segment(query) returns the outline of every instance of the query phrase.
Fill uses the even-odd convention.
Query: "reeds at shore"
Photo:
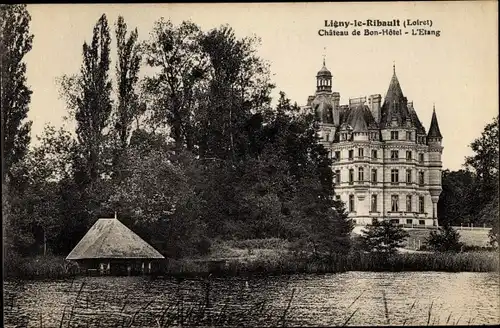
[[[389,255],[383,254],[366,253],[358,251],[345,255],[337,255],[329,258],[299,257],[285,252],[259,255],[248,258],[225,259],[217,261],[211,260],[199,260],[186,259],[165,261],[160,267],[156,274],[160,275],[189,277],[194,276],[201,276],[210,274],[222,276],[263,275],[274,275],[304,273],[331,273],[351,271],[433,271],[456,272],[499,272],[499,257],[497,252],[441,253],[398,253]],[[40,279],[55,279],[69,277],[81,274],[85,274],[75,265],[66,261],[61,257],[49,256],[51,257],[25,258],[20,260],[17,268],[6,268],[5,273],[7,278]]]

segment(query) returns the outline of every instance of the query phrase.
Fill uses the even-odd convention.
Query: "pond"
[[[339,274],[311,275],[296,275],[273,277],[192,279],[183,281],[166,278],[151,279],[146,277],[81,277],[71,280],[47,281],[16,281],[4,282],[4,326],[9,327],[164,327],[182,324],[189,325],[302,326],[367,325],[414,325],[499,324],[499,273],[387,272],[349,272]]]

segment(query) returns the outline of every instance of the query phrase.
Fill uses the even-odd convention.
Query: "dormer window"
[[[399,135],[398,131],[391,131],[391,140],[397,140],[399,139]]]

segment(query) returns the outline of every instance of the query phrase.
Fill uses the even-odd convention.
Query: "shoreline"
[[[205,278],[210,275],[216,277],[261,276],[275,276],[297,274],[315,274],[338,273],[355,271],[364,272],[500,272],[498,251],[481,252],[447,253],[414,252],[385,255],[358,252],[337,256],[328,260],[306,256],[298,256],[277,252],[270,256],[230,258],[224,259],[216,258],[169,260],[164,263],[152,274],[134,274],[133,276],[159,277],[184,279],[195,278]],[[21,258],[20,266],[10,273],[4,268],[4,281],[29,280],[55,280],[89,276],[76,265],[57,256]]]

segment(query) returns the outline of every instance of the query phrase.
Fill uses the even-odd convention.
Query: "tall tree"
[[[198,26],[190,22],[184,22],[176,28],[170,20],[166,21],[163,18],[156,22],[149,41],[145,45],[146,58],[148,65],[157,70],[157,74],[146,79],[145,87],[152,100],[151,108],[153,113],[152,118],[153,124],[168,125],[178,152],[184,147],[192,151],[194,145],[193,136],[194,130],[192,113],[196,98],[194,96],[198,84],[204,78],[205,63],[200,51],[199,42],[201,32]]]
[[[209,76],[208,93],[198,113],[197,126],[200,155],[204,157],[214,157],[222,159],[235,157],[238,143],[246,142],[246,136],[239,134],[245,123],[254,112],[261,111],[269,105],[270,99],[269,95],[273,87],[269,80],[269,71],[265,63],[255,54],[258,40],[253,38],[237,39],[233,29],[227,26],[223,26],[205,33],[200,42],[203,51],[209,62]]]
[[[470,146],[474,153],[473,156],[466,157],[465,165],[473,170],[477,176],[474,185],[477,202],[474,210],[475,218],[481,221],[479,223],[487,223],[490,227],[494,221],[498,220],[498,215],[491,215],[491,213],[498,213],[499,166],[499,118],[497,115],[492,122],[486,125],[480,137],[473,141]],[[486,212],[485,208],[490,208]],[[489,211],[490,215],[486,215]]]
[[[77,106],[75,116],[77,125],[76,130],[77,138],[83,158],[77,167],[81,172],[85,182],[95,182],[102,171],[102,160],[101,156],[105,139],[104,130],[107,126],[112,108],[111,95],[111,90],[112,86],[108,75],[110,62],[110,45],[111,39],[107,20],[104,13],[98,21],[94,28],[92,41],[90,45],[85,42],[83,45],[83,63],[81,69],[81,75],[79,80],[81,93],[77,96]]]
[[[2,183],[5,183],[6,176],[10,176],[10,168],[20,161],[26,153],[30,141],[31,121],[25,121],[32,92],[26,85],[26,65],[23,61],[24,56],[32,49],[33,35],[29,32],[30,16],[25,5],[18,4],[14,5],[1,4],[0,9],[1,34],[0,47],[0,72],[1,110],[2,160]]]
[[[137,42],[138,34],[137,28],[132,31],[127,39],[127,26],[122,16],[119,15],[115,30],[117,43],[118,60],[116,66],[116,71],[118,83],[118,99],[117,116],[115,126],[118,136],[120,144],[120,148],[126,148],[130,134],[131,126],[140,109],[136,89],[137,83],[139,79],[138,75],[142,56],[140,52],[140,48]]]
[[[139,45],[137,42],[138,35],[137,28],[132,31],[127,38],[127,26],[123,17],[119,16],[116,24],[116,28],[115,32],[116,36],[118,59],[116,65],[116,72],[118,84],[118,104],[114,121],[115,146],[113,152],[113,169],[115,177],[118,178],[123,175],[121,169],[126,165],[124,153],[128,146],[131,129],[133,121],[136,120],[143,110],[144,106],[139,105],[139,101],[136,91],[137,83],[139,79],[138,75],[142,58]]]

